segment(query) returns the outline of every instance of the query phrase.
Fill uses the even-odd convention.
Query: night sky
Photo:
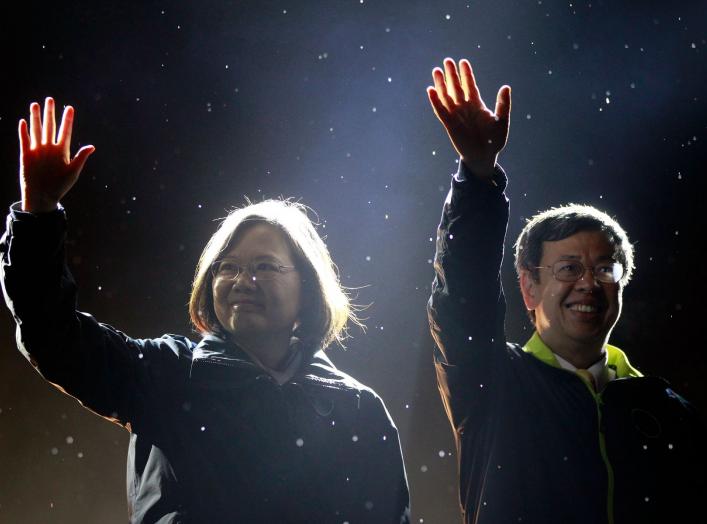
[[[334,0],[323,2],[262,1],[136,2],[129,6],[71,1],[50,7],[30,2],[2,15],[3,95],[0,99],[0,204],[5,210],[17,198],[17,120],[27,116],[29,103],[49,95],[76,108],[73,152],[83,143],[97,146],[77,185],[63,202],[70,220],[68,258],[80,286],[79,308],[137,338],[190,332],[186,305],[193,271],[202,248],[227,210],[249,198],[289,196],[314,208],[344,284],[355,289],[356,303],[366,305],[367,333],[354,329],[346,351],[332,347],[329,353],[338,366],[381,394],[400,430],[412,496],[414,523],[457,523],[456,452],[436,389],[425,309],[432,275],[433,239],[456,157],[425,96],[431,69],[447,56],[471,59],[483,98],[491,105],[501,84],[513,87],[510,139],[499,160],[508,173],[511,210],[507,247],[511,245],[527,217],[550,206],[571,202],[593,204],[619,219],[637,248],[637,273],[625,292],[624,314],[612,338],[645,374],[661,375],[707,415],[707,368],[704,337],[706,260],[703,253],[707,130],[707,10],[704,2],[612,1],[494,1]],[[126,521],[125,467],[128,432],[93,415],[43,381],[15,349],[13,323],[7,309],[0,316],[0,523],[79,522],[121,523]],[[531,333],[518,293],[510,255],[503,265],[509,339],[524,343]]]

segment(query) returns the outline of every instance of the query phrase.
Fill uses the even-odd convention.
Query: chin
[[[256,336],[264,332],[265,330],[264,326],[258,325],[258,323],[250,321],[249,319],[233,319],[224,325],[224,329],[229,335],[237,338],[240,337],[249,337]]]

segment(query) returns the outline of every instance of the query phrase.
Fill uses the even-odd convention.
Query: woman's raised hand
[[[445,128],[453,145],[466,165],[475,175],[483,177],[491,176],[498,154],[505,146],[508,136],[511,105],[511,90],[509,86],[503,86],[499,89],[494,112],[490,111],[481,98],[469,61],[464,59],[459,62],[461,77],[454,61],[448,57],[444,62],[444,70],[435,67],[432,73],[435,86],[427,87],[427,93],[435,113]]]
[[[30,105],[29,127],[26,120],[21,119],[18,128],[20,147],[20,183],[22,202],[22,210],[30,212],[47,212],[56,209],[58,203],[76,182],[87,159],[96,149],[91,145],[83,146],[72,159],[70,155],[70,146],[74,114],[74,110],[70,105],[65,108],[58,133],[56,132],[55,101],[49,96],[45,101],[43,120],[40,115],[40,105],[35,102]]]

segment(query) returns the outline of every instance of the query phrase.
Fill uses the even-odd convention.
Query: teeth
[[[595,306],[579,304],[575,304],[570,307],[570,309],[574,311],[585,312],[594,312],[598,310]]]

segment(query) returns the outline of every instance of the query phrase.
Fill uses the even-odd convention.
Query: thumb
[[[71,160],[70,165],[71,169],[76,172],[77,176],[83,168],[85,163],[90,155],[95,151],[95,147],[91,145],[88,145],[83,147],[76,153],[75,157]]]

